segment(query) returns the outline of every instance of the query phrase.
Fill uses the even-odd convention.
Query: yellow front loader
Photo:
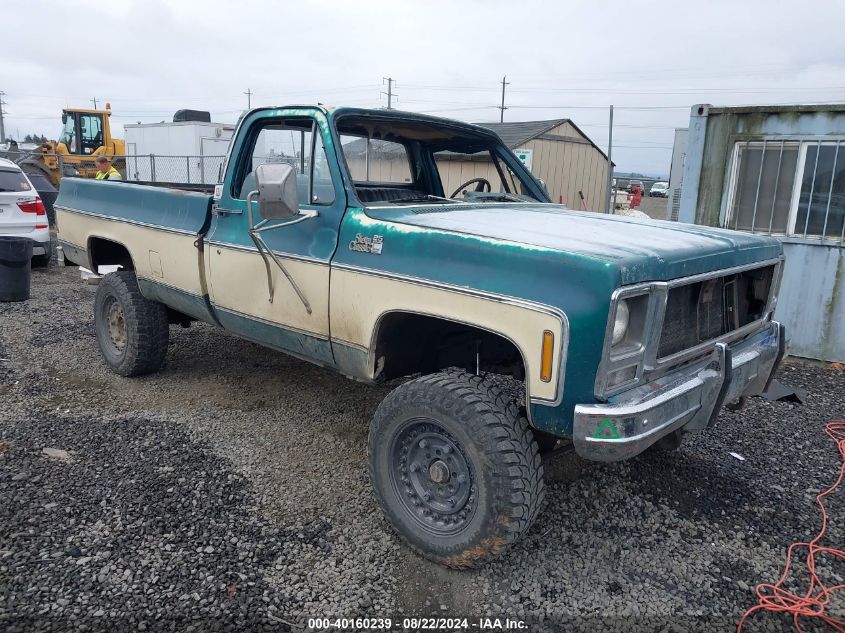
[[[66,175],[88,178],[94,178],[97,172],[95,158],[101,154],[114,159],[114,166],[123,174],[125,170],[125,144],[123,140],[114,138],[111,133],[110,124],[111,107],[107,102],[105,110],[83,109],[63,109],[62,114],[63,129],[59,139],[41,144],[32,154],[20,161],[20,166],[29,176],[47,206],[52,207],[61,178]]]

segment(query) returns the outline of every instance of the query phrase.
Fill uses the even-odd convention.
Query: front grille
[[[767,304],[775,267],[772,265],[674,287],[669,290],[665,315],[657,356],[661,359],[694,347],[699,344],[722,336],[762,318]]]

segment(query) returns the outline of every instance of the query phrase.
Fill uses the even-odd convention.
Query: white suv
[[[52,244],[45,206],[25,173],[12,161],[0,157],[0,235],[26,237],[34,241],[32,266],[47,266],[52,254]]]

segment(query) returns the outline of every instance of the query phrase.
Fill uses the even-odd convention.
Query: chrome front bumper
[[[744,396],[762,394],[784,354],[785,332],[782,324],[772,321],[767,328],[746,340],[729,347],[726,343],[716,343],[709,357],[670,373],[652,382],[614,396],[608,404],[576,405],[574,415],[573,442],[578,454],[587,459],[601,461],[618,461],[633,457],[666,435],[680,429],[687,431],[706,429],[714,423],[723,404]]]

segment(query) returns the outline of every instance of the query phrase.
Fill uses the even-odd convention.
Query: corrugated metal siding
[[[822,360],[845,362],[845,250],[840,247],[784,242],[786,262],[776,315],[787,327],[787,334],[790,340],[789,354]]]
[[[408,161],[405,157],[393,160],[376,160],[371,158],[369,166],[369,180],[372,182],[383,182],[387,183],[410,182],[410,169]],[[366,181],[366,161],[362,158],[347,159],[347,162],[353,181]]]
[[[588,211],[603,211],[606,193],[607,171],[607,159],[589,143],[577,143],[537,139],[520,146],[534,151],[532,170],[535,176],[544,180],[554,203],[562,199],[570,208],[580,210],[582,206],[578,192],[582,191],[586,199],[585,205]],[[549,131],[550,134],[580,138],[581,134],[568,122]]]
[[[491,162],[473,161],[444,160],[437,163],[443,185],[444,195],[450,196],[458,186],[473,178],[484,178],[491,182],[495,191],[500,180],[498,173]],[[470,188],[474,188],[474,184]]]

